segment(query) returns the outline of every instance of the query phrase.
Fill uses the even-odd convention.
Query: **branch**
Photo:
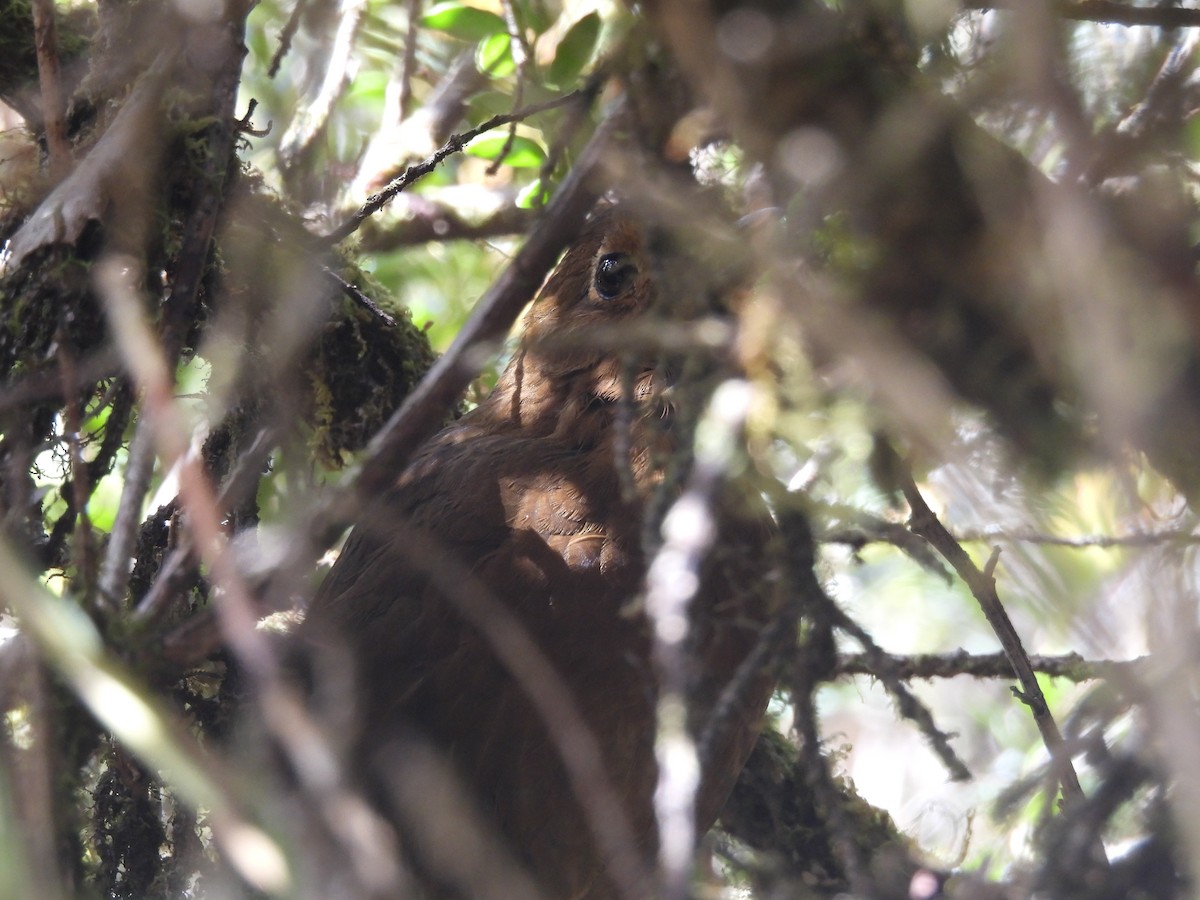
[[[1174,529],[1156,532],[1132,532],[1122,535],[1109,535],[1097,534],[1068,536],[1048,534],[1031,530],[989,529],[954,532],[951,537],[958,543],[976,542],[991,543],[995,542],[1037,544],[1075,549],[1100,548],[1141,548],[1170,543],[1188,545],[1200,544],[1200,535],[1190,529]],[[897,524],[879,520],[886,529],[871,522],[868,527],[835,529],[818,535],[820,542],[843,544],[855,547],[861,547],[871,543],[897,543]]]
[[[926,539],[951,565],[971,590],[998,638],[1021,686],[1015,695],[1030,708],[1036,724],[1059,773],[1064,797],[1070,803],[1082,802],[1085,798],[1069,754],[1065,753],[1062,735],[1049,709],[1021,640],[998,596],[993,573],[998,554],[997,547],[983,572],[977,567],[963,548],[945,528],[923,499],[910,472],[898,467],[902,490],[911,509],[910,525],[913,531]]]
[[[657,703],[656,754],[660,764],[654,803],[660,838],[661,892],[665,898],[689,897],[694,849],[697,793],[700,786],[701,759],[696,741],[687,726],[687,694],[693,678],[692,640],[688,625],[695,600],[702,583],[702,567],[719,530],[713,505],[716,492],[737,456],[735,449],[754,397],[753,389],[748,382],[730,379],[715,389],[697,429],[709,437],[697,443],[694,462],[685,488],[664,517],[661,528],[663,540],[646,573],[644,607],[653,632],[653,657],[660,681]]]
[[[314,100],[299,112],[281,138],[278,156],[284,177],[289,175],[326,129],[335,104],[351,82],[350,69],[353,49],[367,11],[367,0],[339,0],[337,26],[329,51],[321,86]],[[286,46],[281,42],[281,52]]]
[[[1004,653],[972,654],[960,650],[951,653],[902,655],[884,654],[890,674],[905,680],[962,677],[1010,679],[1013,675],[1013,667]],[[1130,660],[1088,660],[1076,653],[1057,656],[1034,655],[1028,658],[1033,671],[1057,678],[1063,678],[1076,683],[1108,677],[1116,673],[1136,670],[1149,662],[1147,657]],[[866,675],[881,677],[875,654],[860,653],[839,655],[835,670],[838,675]]]
[[[356,302],[388,328],[396,327],[396,320],[356,286],[342,278],[338,273],[323,264],[321,269],[350,299]]]
[[[902,673],[892,667],[890,655],[884,652],[863,628],[826,597],[825,601],[832,624],[858,642],[864,649],[863,657],[868,661],[873,674],[877,676],[896,702],[899,713],[915,724],[949,772],[954,781],[969,781],[972,777],[970,771],[953,750],[950,741],[953,736],[940,730],[934,721],[931,712],[910,690]]]
[[[195,575],[199,557],[199,548],[186,532],[180,543],[163,562],[150,588],[135,609],[133,620],[140,623],[152,623],[169,610],[169,604],[184,588]],[[278,436],[271,428],[257,434],[251,445],[238,460],[216,499],[216,508],[223,512],[240,502],[255,484],[265,462],[277,441]]]
[[[208,110],[214,115],[205,162],[192,179],[194,203],[189,211],[168,298],[164,302],[157,344],[162,350],[164,370],[173,373],[186,341],[186,332],[192,322],[202,280],[208,270],[213,233],[225,199],[224,187],[231,165],[235,165],[235,104],[244,46],[232,41],[219,48],[223,53],[220,67],[213,72]],[[115,610],[122,605],[129,575],[129,560],[142,503],[148,491],[154,464],[154,431],[158,424],[149,416],[140,416],[130,450],[130,460],[108,550],[103,563],[98,598]],[[126,365],[131,372],[137,367],[127,358]],[[145,405],[154,406],[148,397]]]
[[[577,90],[549,101],[529,106],[511,113],[494,116],[475,128],[451,136],[444,145],[425,160],[409,167],[385,188],[369,198],[363,206],[346,221],[321,239],[321,243],[327,246],[339,243],[358,229],[364,221],[416,181],[432,172],[448,157],[463,150],[476,137],[496,127],[519,121],[541,112],[562,106],[581,99],[590,101],[595,92],[587,90]]]
[[[830,847],[854,893],[866,897],[876,895],[874,879],[864,859],[856,835],[855,824],[848,811],[846,799],[837,789],[825,755],[821,750],[822,743],[814,696],[817,684],[810,666],[796,664],[791,686],[795,716],[794,726],[801,739],[799,762],[803,768],[806,782],[824,818]],[[802,645],[798,648],[802,655],[806,647]]]
[[[1078,0],[1078,2],[1059,2],[1054,4],[1052,11],[1063,19],[1130,26],[1148,26],[1172,29],[1200,26],[1200,9],[1162,6],[1146,7],[1104,0]],[[969,9],[1015,10],[1027,5],[1025,0],[967,0],[964,6]]]
[[[403,214],[382,224],[377,220],[370,220],[360,233],[360,248],[366,252],[387,252],[424,243],[460,240],[478,240],[520,234],[527,230],[537,215],[534,210],[518,208],[509,199],[495,211],[478,220],[463,216],[459,210],[444,203],[436,202],[425,196],[407,194],[409,202]]]
[[[308,6],[308,0],[297,0],[279,36],[279,44],[272,58],[267,71],[268,78],[275,78],[283,59],[291,49],[292,41],[299,27],[300,21]]]

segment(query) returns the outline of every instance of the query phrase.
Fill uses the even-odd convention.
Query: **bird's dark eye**
[[[637,267],[629,254],[617,252],[604,255],[597,263],[594,278],[594,286],[600,297],[606,300],[614,299],[630,286],[638,272]]]

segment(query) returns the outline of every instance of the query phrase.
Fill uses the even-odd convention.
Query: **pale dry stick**
[[[696,455],[684,493],[671,506],[662,524],[663,541],[648,569],[645,608],[654,633],[654,656],[660,677],[657,717],[656,753],[659,773],[655,797],[664,897],[684,899],[689,893],[695,839],[695,799],[700,786],[700,759],[695,738],[689,732],[687,720],[688,644],[691,605],[701,584],[700,569],[717,533],[712,505],[719,482],[732,463],[736,452],[736,443],[751,406],[753,388],[745,381],[731,379],[718,386],[696,430]]]
[[[143,502],[149,490],[155,461],[154,432],[148,419],[139,417],[129,447],[127,461],[123,474],[123,485],[120,499],[102,564],[98,583],[97,602],[110,613],[120,610],[129,581],[130,571],[129,561],[132,557]]]
[[[23,741],[0,740],[0,767],[6,768],[12,779],[7,800],[16,816],[8,821],[20,822],[20,828],[10,829],[11,839],[22,849],[22,856],[27,864],[25,891],[10,896],[45,898],[49,900],[65,900],[64,888],[69,888],[69,877],[63,869],[55,818],[61,811],[54,802],[63,749],[56,741],[58,731],[56,717],[63,715],[63,708],[48,690],[46,667],[30,653],[23,671],[19,673],[19,689],[26,699],[24,718],[28,732]],[[19,861],[15,858],[8,861],[11,866]]]
[[[53,0],[34,0],[32,7],[36,53],[39,75],[43,121],[47,145],[51,178],[56,181],[66,173],[70,166],[71,156],[66,134],[65,107],[61,84],[54,5]]]
[[[7,740],[1,740],[0,745],[0,822],[22,822],[21,834],[13,828],[0,829],[0,856],[7,864],[0,867],[0,896],[13,897],[27,897],[34,896],[48,900],[61,900],[64,895],[57,879],[50,876],[60,867],[52,854],[42,864],[40,848],[30,847],[45,828],[37,820],[38,812],[31,814],[22,807],[15,785],[28,778],[18,765],[20,751]],[[40,812],[49,810],[50,802],[43,802],[36,809]],[[6,644],[0,644],[0,651],[12,644],[11,640]]]
[[[161,349],[143,316],[136,285],[143,283],[136,260],[110,256],[97,263],[97,282],[114,336],[133,378],[143,391],[145,420],[149,422],[165,469],[177,468],[182,499],[200,558],[207,562],[220,589],[215,593],[215,610],[222,637],[257,689],[260,709],[269,731],[278,741],[303,784],[314,793],[327,828],[345,849],[357,875],[374,890],[384,890],[398,881],[401,871],[384,835],[387,827],[362,799],[343,788],[335,755],[305,709],[301,698],[281,677],[275,654],[265,635],[257,629],[256,608],[225,539],[219,505],[199,460],[187,453],[188,424],[172,394],[172,380]]]
[[[279,154],[284,170],[290,169],[310,147],[327,124],[336,101],[349,83],[348,69],[356,37],[362,25],[368,6],[366,0],[340,0],[338,11],[338,24],[323,81],[316,97],[298,114],[281,139]]]
[[[0,600],[19,617],[22,633],[28,636],[77,697],[115,737],[163,775],[183,799],[191,805],[209,810],[208,822],[216,842],[234,869],[260,891],[283,892],[290,879],[283,853],[271,839],[243,816],[238,795],[224,777],[225,773],[170,711],[157,702],[104,647],[103,640],[90,619],[74,601],[50,593],[34,578],[7,540],[0,536]]]

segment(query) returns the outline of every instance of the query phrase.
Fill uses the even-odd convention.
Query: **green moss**
[[[0,96],[36,84],[38,75],[31,0],[0,0]],[[95,9],[89,4],[56,13],[57,50],[61,67],[66,67],[81,56],[90,45],[96,22]]]
[[[398,307],[375,281],[355,267],[347,264],[339,274],[343,279],[359,288],[395,321],[390,326],[378,315],[343,293],[334,306],[334,313],[319,333],[308,368],[310,391],[307,413],[314,453],[322,464],[340,468],[352,454],[361,449],[396,410],[432,364],[435,357],[425,332],[415,326],[408,311]]]
[[[815,881],[844,881],[845,875],[833,847],[827,814],[816,800],[795,745],[774,730],[763,732],[720,820],[727,831],[752,848],[775,855],[790,873]],[[848,779],[833,778],[842,814],[858,846],[859,856],[872,864],[895,858],[898,865],[908,865],[908,843],[887,814],[861,799]]]
[[[56,365],[54,353],[64,339],[79,353],[97,347],[104,336],[103,317],[91,288],[90,267],[75,254],[72,248],[54,247],[37,252],[17,270],[6,274],[0,281],[0,377],[37,372]]]
[[[0,91],[8,90],[35,79],[37,75],[36,52],[34,42],[31,0],[0,0]]]
[[[296,407],[316,460],[325,467],[339,468],[361,449],[405,399],[435,359],[426,333],[415,325],[407,309],[395,302],[384,288],[350,262],[333,256],[327,264],[342,280],[353,285],[393,321],[346,295],[334,279],[314,264],[313,238],[301,225],[300,215],[255,178],[242,176],[230,192],[215,253],[219,270],[218,308],[212,311],[218,317],[236,308],[243,323],[241,335],[249,355],[263,362],[279,348],[267,345],[286,316],[320,316],[310,344],[299,348],[300,358],[287,361],[300,393]],[[315,285],[317,308],[309,309]]]

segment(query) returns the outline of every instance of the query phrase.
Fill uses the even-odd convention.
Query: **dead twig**
[[[321,266],[322,270],[348,297],[356,302],[388,327],[395,327],[396,320],[356,286],[344,279],[337,273],[327,266]]]
[[[964,676],[978,678],[1012,678],[1013,667],[1004,653],[984,654],[971,654],[962,649],[951,653],[902,655],[885,654],[889,671],[903,680],[945,678]],[[1149,664],[1149,657],[1121,661],[1107,660],[1088,660],[1076,652],[1057,656],[1031,655],[1029,661],[1033,671],[1056,678],[1062,678],[1076,683],[1105,678],[1118,673],[1129,674]],[[835,670],[838,675],[858,675],[881,676],[875,665],[879,657],[873,653],[839,654]]]
[[[448,157],[463,150],[470,142],[480,135],[497,127],[519,121],[541,112],[568,104],[584,95],[584,91],[574,91],[555,99],[523,108],[512,113],[496,115],[474,128],[451,136],[444,145],[423,161],[410,166],[382,190],[372,195],[348,220],[319,240],[325,247],[337,244],[355,232],[366,220],[412,184],[432,172]]]
[[[980,570],[928,506],[909,472],[899,466],[900,487],[911,509],[910,524],[914,532],[923,537],[946,559],[968,586],[998,638],[1020,685],[1020,690],[1014,689],[1014,695],[1029,707],[1039,731],[1055,765],[1064,798],[1069,803],[1083,802],[1084,794],[1071,758],[1065,751],[1063,737],[1049,709],[1021,640],[998,596],[992,571],[997,557],[994,551],[987,570]]]

